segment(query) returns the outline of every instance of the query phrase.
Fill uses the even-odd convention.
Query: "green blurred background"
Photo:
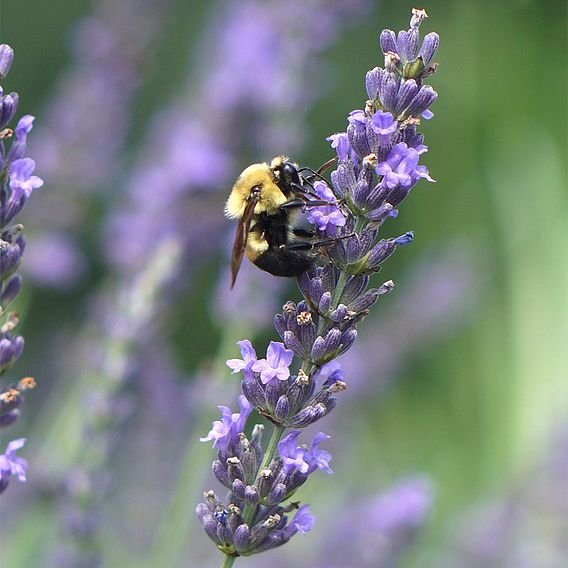
[[[407,354],[400,376],[386,388],[357,402],[357,411],[341,418],[342,404],[328,419],[340,421],[352,446],[346,454],[334,453],[335,477],[309,483],[301,492],[315,507],[338,494],[339,488],[375,493],[401,477],[418,471],[430,475],[437,490],[432,515],[416,546],[404,556],[403,566],[437,565],[433,558],[450,545],[453,522],[477,503],[493,501],[524,485],[551,449],[554,434],[565,425],[568,397],[566,381],[566,152],[567,130],[566,2],[504,1],[483,0],[476,2],[429,1],[424,7],[430,16],[421,29],[440,33],[439,70],[430,82],[439,93],[434,120],[421,125],[430,149],[425,161],[436,185],[421,184],[401,209],[396,228],[415,230],[417,240],[389,262],[382,275],[402,284],[407,269],[424,257],[454,246],[471,269],[473,294],[468,292],[452,326]],[[92,8],[86,0],[1,1],[1,40],[15,47],[16,57],[9,83],[20,92],[20,108],[42,120],[42,109],[60,73],[69,65],[69,35],[73,23]],[[380,28],[405,29],[413,2],[375,2],[370,15],[344,31],[323,57],[331,64],[333,83],[307,116],[307,142],[297,160],[315,166],[329,157],[326,135],[343,128],[347,112],[360,106],[364,93],[362,78],[368,69],[381,64],[377,41]],[[83,302],[104,276],[94,271],[71,291],[58,291],[28,284],[21,304],[26,350],[17,368],[38,378],[40,386],[29,398],[17,433],[41,440],[38,424],[53,385],[41,385],[43,360],[48,355],[43,337],[61,327],[71,329],[79,325]],[[169,96],[177,92],[186,79],[191,44],[197,41],[209,8],[204,2],[178,1],[176,16],[158,45],[135,101],[135,120],[129,135],[129,148],[133,154],[151,114]],[[187,375],[216,353],[221,332],[218,325],[203,315],[198,295],[211,287],[220,263],[205,267],[175,314],[168,316],[168,328],[181,371]],[[55,523],[50,498],[29,494],[8,524],[10,540],[3,545],[10,567],[42,566],[42,549]],[[111,540],[110,566],[134,565],[136,538],[110,523],[122,543]],[[95,202],[89,227],[95,234],[104,210]],[[396,291],[376,308],[379,321],[383,310],[394,310]],[[13,484],[10,498],[14,504],[26,488]],[[308,548],[311,535],[287,546]],[[42,192],[58,191],[47,178]],[[35,457],[27,453],[32,478]],[[203,447],[201,455],[212,458],[212,451]],[[30,226],[29,248],[34,246],[33,230]],[[205,433],[208,422],[196,428]],[[198,329],[191,323],[204,318]],[[206,539],[196,532],[190,539]]]

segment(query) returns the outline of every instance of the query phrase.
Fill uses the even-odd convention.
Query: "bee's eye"
[[[261,186],[259,185],[254,185],[251,189],[251,197],[253,196],[257,197],[260,195],[261,191]]]
[[[284,178],[289,180],[294,183],[300,184],[301,180],[297,169],[294,165],[288,162],[284,162],[282,165],[282,173]]]
[[[293,176],[297,173],[297,169],[291,164],[287,162],[284,162],[281,169],[284,174],[288,176]]]

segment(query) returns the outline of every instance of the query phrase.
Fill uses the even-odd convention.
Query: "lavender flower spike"
[[[205,502],[198,505],[197,514],[207,535],[226,556],[223,567],[232,566],[237,557],[260,553],[283,544],[296,534],[311,529],[315,521],[306,504],[299,508],[291,521],[287,516],[299,503],[288,501],[317,468],[331,474],[331,455],[319,446],[329,437],[321,431],[315,435],[310,446],[298,445],[300,430],[324,418],[334,409],[338,401],[336,395],[346,389],[347,383],[337,359],[351,348],[357,338],[357,327],[381,296],[392,291],[394,284],[389,280],[377,288],[369,287],[371,277],[398,248],[410,244],[414,238],[412,230],[395,237],[382,237],[383,226],[398,215],[398,207],[422,178],[433,182],[426,167],[417,163],[427,149],[417,128],[437,95],[424,81],[435,69],[430,60],[437,42],[432,35],[420,50],[419,26],[427,15],[414,9],[409,30],[397,34],[386,29],[381,35],[381,44],[385,53],[385,69],[377,67],[366,75],[367,94],[372,98],[347,116],[347,130],[327,137],[338,156],[336,169],[331,174],[331,185],[319,179],[312,184],[315,194],[330,204],[309,207],[306,218],[320,238],[336,237],[316,259],[315,266],[297,278],[302,300],[286,302],[274,319],[275,329],[283,342],[271,341],[265,358],[259,359],[249,339],[239,342],[242,359],[231,359],[226,362],[233,373],[241,373],[241,413],[233,415],[227,407],[220,407],[222,414],[205,440],[213,440],[218,453],[212,467],[216,478],[229,492],[224,502],[211,491],[205,492]],[[263,425],[255,425],[250,438],[245,434],[246,419],[253,408],[275,426],[267,446],[262,445]],[[418,502],[418,517],[424,507]]]
[[[0,374],[3,378],[23,352],[24,338],[15,332],[20,320],[15,312],[6,309],[17,298],[22,285],[22,277],[16,273],[24,253],[26,243],[22,225],[12,223],[22,209],[34,190],[43,186],[43,180],[34,174],[35,161],[25,156],[27,137],[32,128],[34,117],[28,114],[20,118],[14,130],[7,127],[17,113],[19,97],[16,93],[5,94],[0,86]],[[19,418],[25,392],[35,387],[34,378],[26,377],[15,383],[0,386],[0,428],[5,428],[13,424]],[[15,475],[21,482],[26,480],[27,463],[23,459],[16,457],[15,452],[24,445],[25,439],[21,438],[9,443],[5,454],[0,455],[0,494],[7,488],[10,476]],[[14,54],[12,48],[5,44],[0,44],[0,83],[4,80],[13,62]]]

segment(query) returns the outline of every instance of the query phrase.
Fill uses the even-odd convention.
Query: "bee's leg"
[[[311,242],[294,242],[296,243],[291,243],[283,245],[280,245],[279,249],[284,249],[290,251],[295,251],[310,250],[313,248],[314,244]]]
[[[285,203],[280,206],[281,209],[289,209],[300,208],[306,206],[323,206],[334,205],[334,203],[324,200],[319,199],[315,200],[305,200],[300,198],[296,198],[296,199],[289,201]]]
[[[336,197],[337,202],[320,202],[318,203],[317,201],[319,197],[315,191],[313,186],[309,180],[305,178],[303,178],[304,183],[312,189],[307,189],[306,187],[293,183],[290,185],[298,192],[304,195],[307,195],[316,199],[307,202],[317,206],[326,205],[337,205],[344,202],[344,199],[337,199]],[[327,181],[323,178],[320,178],[326,183],[327,185]]]
[[[314,238],[316,237],[316,233],[314,231],[298,228],[294,228],[292,233],[296,236],[303,238]]]
[[[294,183],[291,184],[292,188],[298,192],[302,195],[308,195],[315,198],[319,198],[320,197],[316,194],[314,189],[311,183],[306,180],[303,181],[308,185],[310,189],[307,188],[301,185]]]
[[[281,249],[294,250],[310,250],[316,247],[322,246],[326,246],[334,244],[339,240],[345,239],[354,236],[354,233],[350,233],[349,235],[344,235],[337,237],[332,237],[324,239],[320,239],[315,241],[303,242],[295,242],[280,246]]]

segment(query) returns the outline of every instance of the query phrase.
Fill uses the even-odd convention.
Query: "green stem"
[[[343,291],[348,279],[349,275],[347,271],[343,269],[340,273],[338,281],[332,297],[331,306],[331,310],[336,309],[339,304]],[[357,218],[353,233],[359,234],[367,221],[363,215]]]
[[[237,557],[231,556],[226,556],[224,561],[222,565],[221,564],[221,568],[231,568],[234,564],[236,560]]]
[[[338,307],[340,299],[347,281],[348,275],[347,271],[341,271],[339,277],[337,284],[332,297],[331,306],[332,311]]]
[[[257,471],[257,474],[269,466],[273,458],[279,443],[287,427],[279,425],[274,428],[270,441],[264,454],[262,462]],[[252,520],[256,511],[256,506],[249,503],[246,503],[243,515],[243,521],[250,526]]]

